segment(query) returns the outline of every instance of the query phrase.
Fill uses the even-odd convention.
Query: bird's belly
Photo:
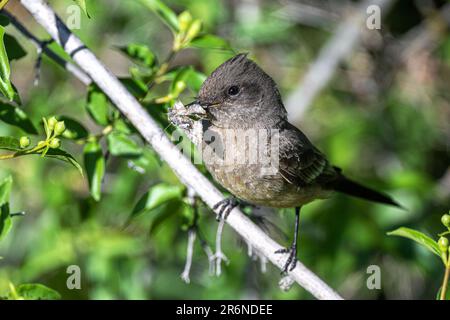
[[[328,192],[315,185],[300,187],[286,181],[278,171],[279,167],[277,160],[278,152],[274,158],[269,157],[272,153],[270,145],[257,140],[257,158],[249,156],[255,154],[255,144],[246,143],[239,139],[239,135],[231,134],[224,129],[214,127],[209,129],[215,135],[214,144],[207,144],[203,139],[202,152],[203,162],[216,181],[238,198],[257,205],[284,208],[300,206],[318,198],[328,197]],[[261,155],[268,157],[264,159]]]
[[[208,169],[215,179],[223,186],[238,198],[253,204],[257,205],[282,208],[287,208],[300,206],[319,198],[328,198],[329,192],[322,189],[318,186],[297,187],[289,183],[278,174],[269,176],[260,173],[260,169],[258,166],[244,165],[239,166],[235,166],[231,169],[220,166],[213,166]]]

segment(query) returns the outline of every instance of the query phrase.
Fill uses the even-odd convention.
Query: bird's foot
[[[213,209],[218,211],[216,218],[217,221],[224,220],[226,219],[232,210],[233,209],[239,205],[239,201],[235,198],[234,197],[230,197],[220,201],[213,206]]]
[[[286,274],[291,271],[296,267],[297,261],[297,257],[296,259],[297,253],[297,248],[295,244],[294,244],[289,248],[285,248],[275,251],[276,254],[284,254],[288,253],[289,254],[286,262],[283,268],[282,274]]]

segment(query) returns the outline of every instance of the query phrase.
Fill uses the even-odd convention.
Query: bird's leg
[[[239,205],[239,201],[234,197],[230,197],[220,201],[213,206],[213,209],[218,211],[216,218],[217,221],[224,220],[228,217],[229,214],[232,210],[233,209]]]
[[[286,248],[275,251],[275,253],[289,253],[288,259],[287,260],[283,268],[283,273],[288,273],[286,272],[291,271],[295,268],[297,261],[297,243],[299,224],[300,211],[300,207],[296,207],[295,210],[296,218],[295,223],[295,227],[294,238],[292,244],[290,248]]]

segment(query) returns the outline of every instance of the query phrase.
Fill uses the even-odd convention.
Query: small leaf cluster
[[[27,284],[22,284],[16,287],[11,283],[9,283],[10,290],[6,297],[2,297],[2,299],[15,300],[57,300],[61,299],[60,294],[56,291],[44,285],[35,283]]]
[[[431,252],[440,258],[445,268],[450,268],[449,241],[447,237],[450,233],[450,214],[444,214],[441,218],[442,225],[448,229],[438,235],[438,240],[435,240],[427,235],[419,231],[405,227],[401,227],[388,233],[390,235],[398,236],[410,239],[418,243]],[[442,287],[446,287],[449,283],[445,282]]]

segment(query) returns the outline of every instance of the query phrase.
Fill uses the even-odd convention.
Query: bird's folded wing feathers
[[[317,183],[325,183],[337,178],[337,172],[329,163],[325,156],[309,142],[305,135],[295,128],[283,133],[280,142],[280,173],[285,180],[300,187]]]

